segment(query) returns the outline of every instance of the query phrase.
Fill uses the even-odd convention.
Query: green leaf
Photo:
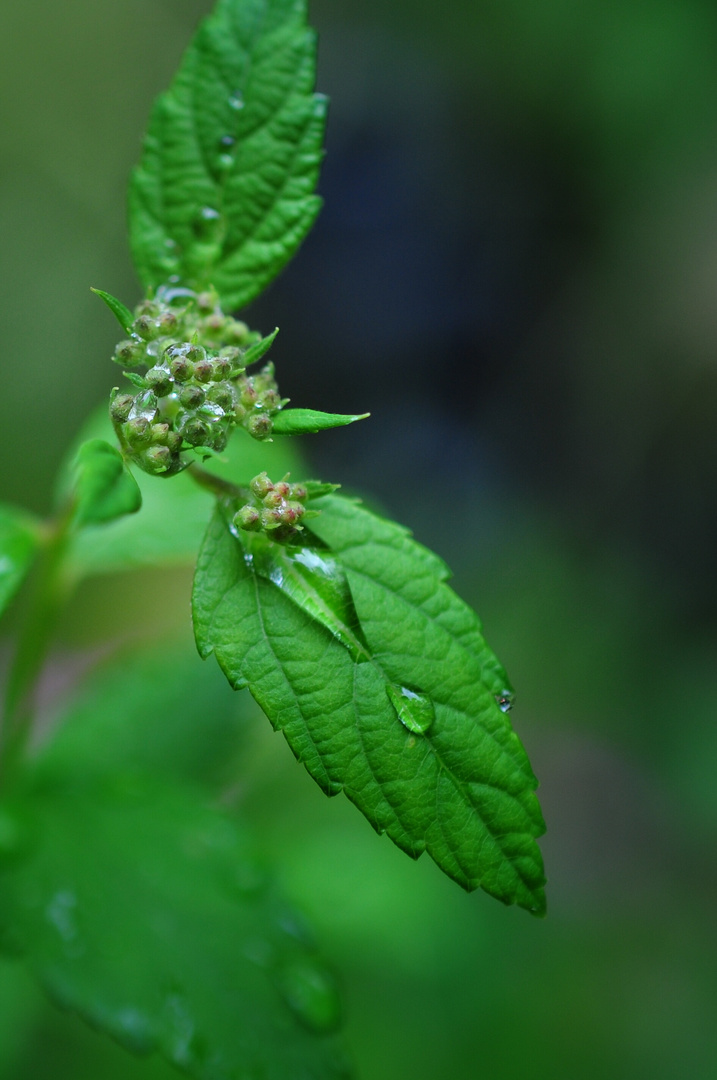
[[[539,915],[545,911],[543,863],[535,840],[545,829],[534,791],[536,782],[523,749],[497,699],[508,689],[506,674],[484,640],[477,617],[447,586],[448,571],[443,561],[411,539],[407,531],[334,494],[320,499],[321,513],[311,529],[327,547],[315,550],[317,558],[331,557],[343,570],[370,659],[345,643],[326,617],[317,617],[305,600],[257,567],[241,540],[227,526],[228,508],[219,506],[210,524],[198,561],[193,602],[195,633],[201,655],[213,653],[233,686],[246,685],[313,777],[331,795],[342,789],[380,833],[385,831],[395,843],[416,858],[426,849],[441,869],[467,889],[480,887],[507,903],[516,903]]]
[[[138,484],[127,468],[119,450],[102,439],[93,439],[84,443],[79,449],[76,460],[76,520],[79,525],[94,525],[107,523],[126,515],[136,513],[142,505],[142,496]]]
[[[285,546],[273,543],[265,536],[247,533],[241,537],[254,572],[274,584],[313,619],[327,628],[331,634],[345,646],[358,663],[370,659],[368,648],[363,638],[344,573],[338,563],[326,552],[321,552],[312,547]]]
[[[4,504],[0,504],[0,615],[4,612],[29,572],[38,550],[40,541],[39,522],[26,512]]]
[[[279,1080],[299,1076],[327,1080],[347,1075],[334,1031],[340,1018],[335,986],[295,916],[277,896],[241,830],[220,813],[200,807],[193,791],[135,774],[97,778],[87,761],[72,776],[42,763],[21,797],[15,796],[11,809],[29,837],[24,857],[0,863],[0,938],[23,956],[51,997],[137,1054],[156,1052],[197,1080],[250,1076]]]
[[[369,413],[354,415],[331,414],[307,409],[291,409],[281,411],[273,417],[273,433],[281,435],[295,435],[313,433],[350,424],[368,417]]]
[[[193,288],[216,287],[226,311],[242,307],[264,290],[295,252],[317,216],[321,201],[314,193],[322,152],[327,105],[324,97],[314,94],[316,37],[307,27],[305,0],[220,0],[212,14],[201,24],[168,91],[159,97],[153,109],[141,159],[130,183],[130,224],[132,253],[138,274],[145,285],[153,289],[173,277]]]
[[[91,288],[91,292],[99,296],[111,310],[117,319],[124,332],[129,333],[134,321],[134,316],[130,310],[119,300],[107,292],[99,289]]]
[[[197,662],[194,651],[175,642],[162,642],[154,648],[125,649],[94,671],[70,702],[51,718],[51,729],[57,733],[46,753],[57,767],[70,771],[78,760],[91,762],[93,773],[111,774],[121,767],[203,784],[212,789],[226,778],[227,763],[237,754],[249,710],[255,708],[248,695],[235,695],[216,671]]]
[[[185,472],[170,478],[154,477],[139,471],[136,478],[142,495],[141,513],[120,518],[98,530],[82,530],[72,537],[68,556],[73,573],[78,576],[137,568],[150,565],[185,565],[194,561],[214,505],[212,494],[199,487]],[[252,477],[265,468],[278,477],[290,472],[299,475],[303,467],[295,445],[287,441],[259,443],[237,428],[221,458],[211,460],[211,472],[231,482],[247,485]],[[95,411],[81,431],[79,441],[100,437],[106,440],[115,438],[106,408],[104,404]],[[61,472],[58,487],[58,501],[62,502],[71,492],[73,480],[73,462],[77,453],[76,446],[70,453]]]
[[[248,367],[263,358],[271,347],[279,331],[278,326],[271,334],[265,337],[248,347],[243,355],[242,360],[243,364]]]

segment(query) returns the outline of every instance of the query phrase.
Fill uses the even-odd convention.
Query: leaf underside
[[[315,596],[308,602],[296,593],[301,580],[294,574],[290,587],[255,562],[240,536],[231,534],[228,508],[218,507],[208,529],[198,561],[193,603],[196,641],[203,657],[213,652],[233,687],[247,686],[276,728],[282,730],[296,756],[329,795],[343,790],[374,826],[415,859],[426,849],[441,869],[469,891],[479,886],[506,903],[516,903],[539,915],[545,910],[543,865],[535,839],[545,828],[534,790],[537,784],[524,751],[498,701],[509,686],[504,670],[484,641],[478,619],[445,583],[449,573],[443,562],[412,539],[407,531],[341,496],[331,495],[315,501],[321,512],[311,530],[341,568],[365,649],[352,646],[341,629],[347,618],[317,614]],[[401,692],[432,707],[433,722],[410,727],[400,719],[394,703]]]
[[[314,93],[316,37],[306,25],[306,0],[221,0],[200,26],[168,91],[158,98],[153,109],[141,159],[132,176],[129,193],[131,250],[139,277],[149,289],[171,280],[198,289],[214,285],[226,310],[238,309],[258,295],[291,258],[313,223],[322,202],[314,193],[320,165],[327,106],[326,98]]]

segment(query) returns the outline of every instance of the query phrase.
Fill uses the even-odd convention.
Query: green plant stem
[[[51,525],[46,537],[44,550],[40,556],[25,616],[8,676],[4,699],[4,706],[0,732],[0,786],[7,784],[22,758],[30,736],[34,714],[37,681],[43,666],[59,612],[68,594],[68,581],[63,574],[63,566],[75,506],[70,503]]]
[[[251,498],[251,491],[214,475],[195,463],[188,467],[187,472],[199,486],[209,491],[217,497],[241,498],[248,502]]]

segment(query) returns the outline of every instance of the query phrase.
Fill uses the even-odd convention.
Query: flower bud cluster
[[[308,498],[307,488],[300,484],[289,484],[286,478],[274,484],[265,471],[251,479],[250,486],[253,498],[239,509],[233,518],[233,525],[237,528],[250,532],[266,532],[274,539],[286,541],[302,530],[300,522],[307,512],[305,504]]]
[[[130,338],[118,344],[113,359],[126,368],[147,367],[143,376],[133,371],[127,376],[136,388],[136,393],[113,392],[109,412],[121,443],[140,467],[153,474],[172,475],[190,464],[181,455],[192,447],[222,452],[234,427],[241,424],[256,440],[270,437],[274,415],[283,405],[275,379],[273,364],[267,362],[258,374],[247,376],[243,359],[247,347],[260,338],[243,323],[223,315],[214,292],[195,294],[183,289],[159,291],[156,299],[143,302],[135,309]],[[185,302],[183,307],[175,305],[176,299]]]

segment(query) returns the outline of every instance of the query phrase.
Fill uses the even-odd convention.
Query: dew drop
[[[404,686],[395,686],[388,683],[386,690],[389,698],[400,720],[408,730],[416,734],[425,734],[435,719],[435,712],[433,704],[429,697],[424,694],[411,690]]]
[[[164,242],[165,247],[169,250],[172,250],[176,248],[176,241],[170,238],[166,238]]]
[[[233,110],[238,111],[244,108],[244,102],[242,94],[238,91],[228,98],[228,104]]]
[[[236,143],[236,139],[231,135],[228,134],[221,137],[220,141],[220,147],[225,149],[233,147]]]
[[[496,702],[503,713],[507,713],[512,709],[514,700],[514,693],[504,689],[500,694],[495,695]]]
[[[227,171],[231,169],[234,163],[234,159],[232,155],[227,153],[221,153],[217,160],[217,165],[220,171]]]
[[[150,1053],[156,1047],[156,1039],[152,1022],[147,1015],[135,1008],[128,1006],[120,1009],[114,1018],[113,1031],[117,1039],[132,1052],[142,1055]]]
[[[130,420],[141,418],[146,419],[149,423],[154,422],[158,409],[158,402],[156,397],[149,389],[137,395],[130,411],[129,416]]]
[[[287,1005],[302,1024],[315,1032],[328,1032],[336,1029],[340,1020],[340,1004],[337,990],[333,979],[327,971],[309,959],[295,959],[282,967],[276,976],[278,988]]]
[[[204,239],[212,240],[218,234],[222,221],[222,217],[219,211],[213,207],[205,206],[199,210],[194,221],[194,229],[196,234]]]

